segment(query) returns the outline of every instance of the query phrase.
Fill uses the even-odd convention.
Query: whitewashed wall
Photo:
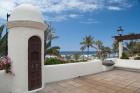
[[[12,76],[8,74],[5,73],[4,70],[1,70],[0,73],[0,93],[10,93],[11,91],[11,89],[12,85],[11,87],[12,81]]]
[[[111,68],[103,66],[101,61],[96,61],[92,62],[87,62],[71,63],[67,64],[53,65],[48,65],[44,67],[45,81],[46,83],[58,81],[68,79],[74,78],[80,76],[88,75],[97,73],[113,69],[111,66]],[[11,91],[12,86],[13,88],[12,83],[12,77],[14,77],[14,76],[7,74],[3,71],[0,71],[0,93],[10,93]]]
[[[140,60],[132,60],[128,59],[130,60],[126,59],[117,59],[115,63],[115,67],[120,67],[127,68],[140,69]]]
[[[87,62],[71,63],[67,64],[55,65],[49,65],[45,66],[45,81],[46,83],[58,81],[67,79],[74,78],[79,76],[90,75],[88,74],[93,74],[108,70],[112,69],[113,68],[108,68],[104,67],[100,61],[97,61],[93,62]]]
[[[48,65],[44,67],[45,77],[45,81],[46,83],[58,81],[68,79],[86,75],[93,74],[101,72],[106,71],[113,69],[113,67],[107,67],[103,66],[101,62],[99,61],[96,61],[92,62],[87,62],[71,63],[67,64],[53,65]],[[4,71],[0,71],[0,93],[10,93],[12,82],[12,80],[13,82],[12,77],[14,77],[8,74],[4,74],[6,73]],[[115,63],[116,63],[115,66],[118,67],[129,68],[140,69],[140,60],[131,60],[117,59]]]

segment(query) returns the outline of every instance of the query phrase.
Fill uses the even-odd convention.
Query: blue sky
[[[112,36],[116,34],[116,30],[118,26],[121,26],[125,29],[124,34],[135,32],[136,33],[140,33],[140,1],[138,0],[12,0],[14,1],[8,0],[1,0],[0,3],[0,11],[2,11],[0,14],[0,23],[3,23],[5,18],[6,12],[10,12],[18,5],[24,3],[30,3],[39,7],[43,13],[45,21],[46,20],[53,25],[52,26],[55,28],[56,35],[60,37],[59,38],[53,41],[53,45],[58,45],[61,47],[61,51],[78,50],[79,50],[80,46],[80,43],[85,36],[87,35],[91,35],[95,37],[95,40],[101,40],[107,46],[111,46],[113,41]]]

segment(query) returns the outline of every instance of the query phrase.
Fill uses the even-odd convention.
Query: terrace
[[[119,58],[106,58],[111,55],[106,52],[109,48],[104,46],[101,41],[97,40],[95,45],[99,46],[101,44],[102,48],[97,49],[97,55],[98,59],[94,59],[90,58],[89,53],[85,62],[84,57],[85,59],[84,52],[79,61],[78,58],[79,55],[75,55],[74,61],[63,58],[59,55],[56,63],[53,59],[53,65],[47,64],[45,59],[45,66],[44,63],[44,54],[47,54],[46,47],[44,52],[44,33],[49,25],[45,24],[41,16],[42,16],[37,7],[30,5],[23,4],[15,9],[15,12],[9,17],[11,17],[9,21],[7,16],[7,27],[6,31],[10,30],[9,31],[8,38],[8,47],[5,45],[5,49],[6,54],[8,53],[8,57],[2,57],[1,60],[0,83],[0,93],[140,93],[140,65],[139,56],[132,55],[137,58],[129,59],[130,55],[128,57],[124,56],[123,45],[123,40],[140,39],[140,34],[126,35],[122,36],[120,33],[119,36],[115,36],[116,41],[118,41],[119,46],[117,47],[119,50]],[[93,37],[89,35],[85,37],[81,43],[83,49],[81,49],[82,53],[86,44],[90,45],[89,42],[93,43]],[[51,46],[50,42],[46,42],[45,43],[45,47],[49,43]],[[119,27],[119,32],[123,31],[121,27]],[[45,42],[49,39],[45,38]],[[50,40],[51,42],[52,37],[51,35]],[[68,64],[61,64],[63,62]],[[6,38],[4,42],[7,42]],[[89,50],[89,47],[86,48]],[[47,34],[45,37],[49,35]],[[126,53],[129,54],[129,52]],[[8,36],[3,36],[6,37]],[[69,63],[72,62],[74,63]],[[58,52],[59,53],[59,49]],[[138,54],[138,50],[137,53]]]
[[[140,82],[139,77],[140,79],[140,74],[136,72],[132,72],[123,70],[119,70],[115,69],[115,70],[104,72],[97,74],[85,76],[72,79],[60,81],[59,82],[51,83],[47,84],[45,88],[39,92],[36,93],[140,93]]]

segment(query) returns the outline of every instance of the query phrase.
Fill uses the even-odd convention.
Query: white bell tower
[[[31,91],[35,91],[40,89],[44,87],[44,30],[48,27],[44,23],[41,12],[40,11],[36,6],[34,6],[27,4],[22,4],[15,8],[11,14],[9,21],[7,24],[9,30],[8,37],[8,55],[11,59],[12,63],[12,72],[16,75],[14,76],[13,77],[13,84],[11,84],[12,88],[12,93],[28,93]]]

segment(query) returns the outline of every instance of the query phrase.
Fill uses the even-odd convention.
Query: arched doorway
[[[29,91],[32,90],[36,89],[41,88],[42,84],[42,79],[41,64],[41,41],[39,37],[35,36],[34,36],[30,38],[28,42],[28,89]]]

